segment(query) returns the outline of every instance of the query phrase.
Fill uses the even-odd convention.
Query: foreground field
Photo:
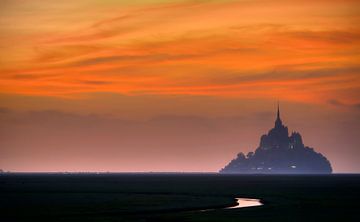
[[[240,176],[236,175],[201,174],[70,174],[4,174],[0,176],[0,221],[114,221],[243,221],[360,221],[358,214],[360,191],[360,176],[356,175],[298,176],[283,175],[279,176],[261,175]],[[235,197],[260,198],[265,205],[260,207],[237,209],[221,209],[235,204]],[[199,211],[208,208],[218,208],[211,211]]]

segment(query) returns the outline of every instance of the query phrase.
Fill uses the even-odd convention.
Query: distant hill
[[[289,137],[288,128],[282,124],[280,116],[280,110],[278,106],[277,116],[274,127],[265,135],[261,137],[259,146],[255,152],[250,152],[246,155],[241,153],[221,170],[220,173],[251,174],[328,174],[332,172],[332,168],[330,163],[325,156],[320,153],[318,153],[312,148],[304,146],[300,133],[294,131]]]

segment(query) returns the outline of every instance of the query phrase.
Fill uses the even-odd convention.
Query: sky
[[[305,144],[324,154],[331,162],[335,173],[360,173],[360,32],[360,2],[355,0],[237,0],[62,0],[0,0],[0,169],[26,172],[51,171],[182,172],[216,172],[239,153],[252,151],[258,147],[260,136],[268,131],[274,124],[277,101],[280,101],[282,119],[289,129],[301,132]]]

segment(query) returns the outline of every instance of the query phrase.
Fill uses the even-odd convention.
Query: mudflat
[[[360,193],[360,175],[350,174],[315,175],[246,175],[165,173],[157,174],[153,173],[145,174],[108,173],[102,174],[26,174],[12,173],[0,175],[0,221],[138,221],[264,221],[360,221],[360,217],[358,213]],[[227,209],[223,209],[235,205],[238,197],[260,199],[264,205],[255,207]],[[210,208],[216,210],[202,211]]]

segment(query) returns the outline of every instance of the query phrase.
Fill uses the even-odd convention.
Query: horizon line
[[[347,172],[327,173],[329,174],[321,173],[274,173],[270,174],[258,173],[259,174],[253,173],[222,173],[215,171],[203,172],[191,171],[187,172],[169,171],[136,171],[132,172],[124,171],[73,171],[20,171],[4,171],[0,173],[1,174],[55,174],[208,174],[231,175],[332,175],[336,174],[349,175],[360,174],[360,172]]]

